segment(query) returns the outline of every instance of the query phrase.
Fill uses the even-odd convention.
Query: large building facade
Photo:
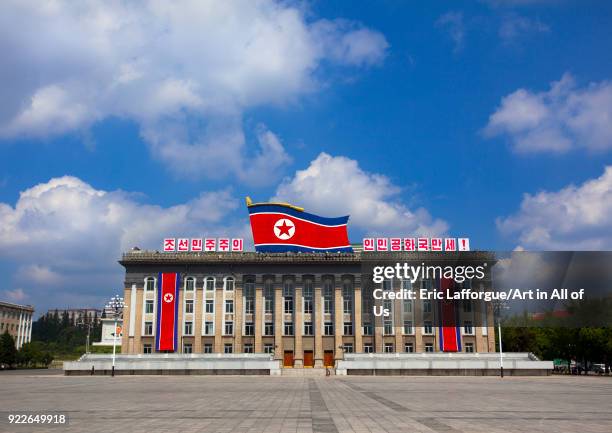
[[[25,343],[29,343],[31,340],[32,326],[32,317],[35,309],[29,305],[21,305],[0,301],[0,334],[7,332],[14,338],[17,349],[21,348]]]
[[[121,349],[123,354],[145,354],[155,352],[155,339],[158,302],[157,280],[160,272],[178,272],[181,277],[178,302],[177,353],[269,353],[285,367],[315,367],[332,366],[347,353],[437,352],[439,335],[435,302],[427,300],[378,300],[373,297],[373,290],[379,286],[384,290],[425,287],[436,282],[418,279],[412,286],[408,281],[393,280],[374,285],[363,261],[377,257],[371,253],[303,254],[268,254],[248,252],[220,253],[162,253],[136,250],[124,254],[120,262],[126,268],[124,300],[123,331]],[[495,339],[492,310],[483,302],[467,302],[457,309],[457,325],[461,335],[461,350],[465,352],[495,352]],[[442,253],[394,253],[393,260],[423,262],[447,260],[451,263],[457,260],[456,254]],[[494,261],[488,253],[472,252],[466,254],[477,263]],[[385,307],[391,312],[387,317],[373,315],[373,306]],[[478,283],[483,287],[492,284],[488,275]]]

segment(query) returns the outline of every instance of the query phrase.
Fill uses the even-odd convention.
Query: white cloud
[[[383,175],[368,173],[362,170],[356,161],[342,156],[334,157],[322,152],[306,169],[297,171],[293,178],[285,179],[279,187],[273,200],[287,201],[304,207],[308,211],[331,217],[350,214],[350,227],[355,226],[370,234],[391,235],[407,235],[411,234],[438,235],[444,233],[448,228],[447,223],[439,219],[433,219],[427,211],[422,208],[411,210],[399,200],[400,189]]]
[[[6,60],[0,70],[0,84],[4,88],[0,116],[0,137],[11,138],[27,136],[41,137],[86,129],[96,122],[114,115],[137,122],[154,155],[176,171],[191,176],[219,175],[188,161],[216,158],[215,166],[224,166],[224,176],[239,175],[252,154],[243,136],[242,116],[246,108],[293,103],[301,95],[318,89],[317,75],[321,64],[356,67],[376,65],[383,61],[388,45],[383,35],[354,22],[343,20],[310,20],[299,6],[276,0],[205,2],[194,0],[167,2],[152,0],[133,2],[125,0],[72,2],[65,0],[41,3],[35,0],[6,0],[0,7],[0,52]],[[260,140],[262,158],[256,163],[273,173],[290,161],[281,143]],[[224,145],[229,139],[229,148],[217,155],[212,148]],[[168,125],[181,136],[175,139],[168,131]],[[231,160],[222,159],[231,152]]]
[[[4,298],[8,300],[9,302],[18,303],[25,301],[28,297],[28,296],[24,291],[24,290],[20,288],[17,288],[13,290],[4,290],[2,291],[3,297]]]
[[[134,195],[121,191],[109,191],[99,190],[75,177],[66,176],[36,185],[21,193],[15,205],[0,203],[0,260],[4,263],[16,263],[15,281],[29,290],[31,299],[45,304],[60,288],[64,294],[72,294],[75,300],[89,296],[104,296],[120,290],[123,270],[117,261],[121,253],[134,246],[160,250],[163,237],[196,237],[225,235],[250,239],[248,223],[238,221],[230,216],[242,202],[234,198],[228,190],[207,192],[185,203],[167,207],[139,203]]]
[[[463,49],[465,36],[465,26],[462,12],[447,12],[438,18],[436,22],[436,26],[447,31],[454,44],[454,51],[458,52]]]
[[[612,148],[612,83],[608,81],[590,84],[583,88],[578,88],[572,75],[565,73],[560,81],[552,83],[549,91],[535,93],[525,89],[520,89],[504,97],[496,111],[490,117],[484,133],[487,137],[504,136],[509,138],[515,150],[520,153],[551,152],[562,153],[574,148],[584,148],[594,152],[602,152]]]
[[[528,34],[537,33],[545,33],[550,31],[549,26],[536,19],[532,19],[514,14],[508,14],[502,18],[501,24],[498,33],[503,42],[507,44],[511,44],[518,39],[523,37]]]
[[[589,180],[578,186],[570,185],[556,192],[541,191],[533,195],[525,194],[518,212],[506,218],[497,220],[498,229],[506,235],[517,234],[522,247],[526,249],[545,250],[612,250],[612,184],[612,166],[607,166],[603,174],[598,178]]]

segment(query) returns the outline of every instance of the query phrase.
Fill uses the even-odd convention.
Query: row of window
[[[303,329],[303,336],[314,336],[313,322],[305,322]],[[324,322],[324,336],[334,336],[334,322]],[[234,335],[234,325],[233,321],[225,321],[224,326],[224,335]],[[423,335],[433,335],[434,331],[432,322],[426,320],[423,327]],[[204,325],[204,335],[214,335],[214,323],[211,321],[206,321]],[[264,326],[264,336],[274,336],[274,324],[271,322],[266,322]],[[353,326],[352,322],[344,322],[343,327],[343,335],[348,336],[353,335]],[[288,336],[294,335],[294,328],[293,323],[284,323],[283,335]],[[403,334],[410,335],[414,333],[413,325],[411,321],[404,321]],[[393,324],[385,320],[383,331],[384,335],[393,335],[394,331]],[[249,336],[254,335],[254,324],[251,322],[247,322],[244,327],[244,335]],[[187,320],[184,325],[184,335],[193,335],[193,322]],[[465,335],[473,335],[473,329],[472,322],[465,321],[463,329]],[[153,335],[153,322],[145,322],[144,335],[149,336]],[[372,327],[369,323],[363,326],[363,335],[372,335]]]
[[[392,343],[385,343],[383,348],[384,353],[395,353],[395,345]],[[188,354],[193,353],[193,343],[185,343],[183,346],[183,352]],[[243,345],[243,353],[254,353],[254,349],[253,344],[247,344],[249,343]],[[346,353],[353,353],[354,348],[352,343],[347,343],[343,345],[343,351]],[[234,352],[233,344],[227,342],[224,346],[224,353],[228,354]],[[210,342],[203,345],[203,353],[213,353],[213,346]],[[407,353],[414,353],[414,343],[406,343],[403,350]],[[364,353],[374,353],[374,346],[370,343],[366,343],[364,346]],[[273,344],[264,344],[264,353],[272,354],[274,350]],[[430,353],[434,352],[434,347],[433,343],[426,343],[424,347],[426,353]],[[465,352],[470,353],[474,353],[474,347],[473,343],[465,343]],[[146,354],[152,354],[152,344],[144,344],[143,351]]]
[[[185,291],[194,291],[196,286],[196,277],[187,277],[184,281],[184,287]],[[145,291],[154,291],[156,287],[156,279],[153,277],[146,277],[145,280]],[[224,283],[224,290],[229,291],[233,291],[235,286],[235,279],[232,277],[226,277],[223,279]],[[213,291],[215,287],[215,279],[211,277],[204,278],[204,288],[208,291]]]

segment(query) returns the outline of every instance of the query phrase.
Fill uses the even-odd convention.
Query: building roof
[[[0,306],[5,307],[19,309],[26,310],[32,312],[34,312],[34,307],[31,305],[23,305],[11,303],[3,301],[0,301]]]

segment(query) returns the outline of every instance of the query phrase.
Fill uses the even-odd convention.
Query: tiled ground
[[[60,375],[0,373],[0,409],[3,419],[0,423],[0,431],[21,432],[215,432],[297,432],[484,432],[612,432],[612,378],[594,377],[500,378],[432,377],[324,377],[319,378],[281,377],[207,377],[200,376],[66,377]],[[70,425],[54,427],[16,426],[6,424],[6,411],[67,412]]]

